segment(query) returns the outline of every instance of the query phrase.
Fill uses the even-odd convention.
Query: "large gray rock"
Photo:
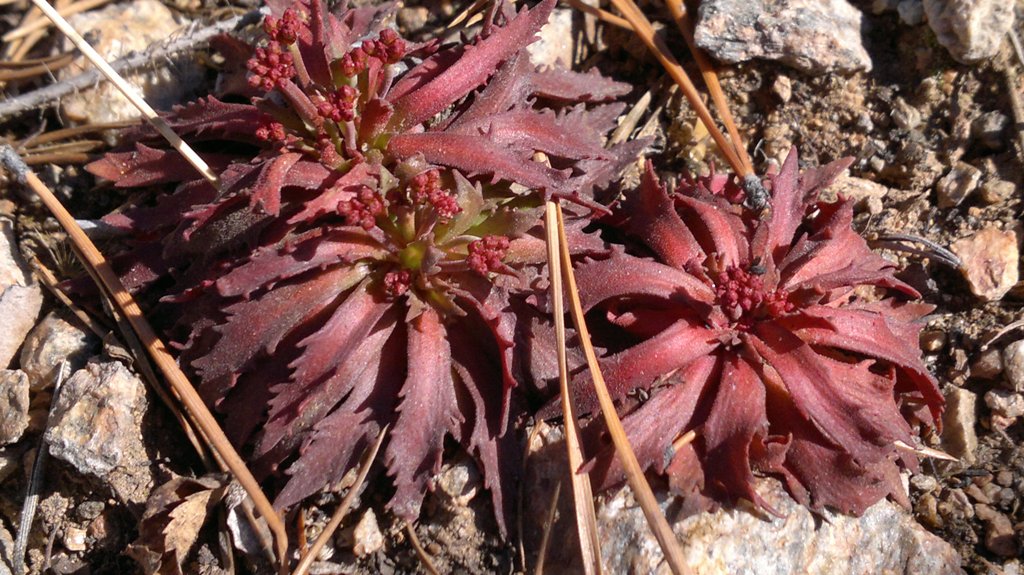
[[[953,58],[962,63],[973,63],[994,56],[1014,22],[1014,0],[923,0],[924,8],[930,26],[935,33],[939,42],[947,49]]]
[[[831,72],[847,73],[862,70],[870,70],[873,65],[861,41],[862,14],[845,0],[705,0],[700,4],[698,21],[695,33],[697,44],[718,60],[733,63],[759,58],[774,60],[809,73],[820,74]]]
[[[869,508],[861,518],[825,513],[824,521],[793,501],[776,480],[764,479],[757,484],[758,493],[783,516],[756,515],[745,509],[724,509],[710,513],[699,513],[671,525],[681,543],[684,556],[694,575],[788,575],[796,573],[811,575],[872,575],[878,573],[916,575],[952,575],[961,573],[959,556],[949,544],[924,529],[901,507],[888,501],[882,501]],[[666,574],[670,571],[640,509],[628,489],[622,489],[598,508],[598,523],[602,545],[601,552],[608,572]]]
[[[141,427],[147,404],[144,383],[119,362],[96,363],[91,361],[86,367],[76,372],[65,382],[51,416],[51,427],[47,430],[46,439],[51,455],[69,464],[82,473],[104,479],[121,501],[136,504],[143,503],[152,487],[153,478],[143,441]]]
[[[0,370],[0,446],[18,441],[28,426],[29,422],[28,410],[29,406],[29,380],[25,373],[19,370]]]
[[[43,297],[39,284],[33,280],[30,270],[22,260],[18,253],[12,224],[8,219],[0,217],[0,318],[3,318],[3,328],[0,332],[0,369],[8,367],[20,348],[26,336],[35,324],[42,305]]]

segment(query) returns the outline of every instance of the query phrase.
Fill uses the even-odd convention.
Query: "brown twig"
[[[476,0],[473,4],[463,10],[452,19],[447,26],[448,31],[454,29],[464,23],[467,27],[479,19],[472,19],[479,14],[492,0]]]
[[[380,432],[377,439],[373,445],[367,448],[363,458],[363,463],[360,468],[354,484],[350,488],[334,513],[331,519],[309,549],[305,551],[298,565],[291,575],[305,575],[320,551],[329,540],[340,525],[365,480],[381,446],[387,434],[388,429],[386,425]]]
[[[1024,162],[1024,105],[1019,91],[1021,87],[1019,74],[1014,73],[1014,67],[1007,57],[1002,70],[1007,87],[1007,92],[1010,100],[1011,110],[1014,120],[1014,131],[1017,137],[1018,153],[1018,159]],[[1018,61],[1018,66],[1024,67],[1024,47],[1021,46],[1021,42],[1016,30],[1011,27],[1009,34],[1011,45]]]
[[[603,572],[592,487],[588,475],[578,472],[585,460],[579,440],[580,435],[572,393],[569,387],[565,333],[562,276],[558,270],[569,264],[569,253],[559,249],[560,243],[558,216],[559,208],[557,204],[549,201],[546,205],[545,222],[550,290],[557,343],[560,392],[564,423],[564,430],[579,540],[584,569],[587,575],[599,574]]]
[[[686,42],[701,72],[713,102],[731,139],[732,146],[740,162],[744,168],[744,175],[753,173],[753,167],[737,128],[724,94],[715,68],[705,54],[696,44],[693,32],[693,26],[682,0],[665,0],[670,12]]]
[[[28,187],[38,196],[64,229],[86,266],[93,269],[101,282],[100,286],[113,300],[168,381],[172,391],[183,405],[197,427],[226,466],[253,500],[258,510],[274,534],[278,559],[285,566],[287,559],[287,534],[280,518],[239,455],[235,450],[212,414],[143,315],[133,297],[128,293],[108,262],[56,197],[22,161],[10,146],[2,145],[0,149],[0,162],[11,172],[15,179]]]
[[[31,146],[35,147],[44,144],[78,136],[85,134],[108,130],[120,129],[138,124],[137,120],[90,124],[65,128],[36,134],[25,139],[14,146],[16,150],[20,152]]]
[[[51,270],[34,255],[30,261],[33,271],[44,287],[74,314],[79,321],[101,340],[109,333],[109,329],[102,325],[71,300],[64,291],[58,287],[59,282]]]
[[[602,375],[590,338],[569,256],[569,250],[561,208],[555,205],[556,212],[559,244],[562,254],[561,273],[570,302],[570,310],[578,338],[582,345],[601,410],[617,455],[625,470],[628,482],[664,554],[669,567],[675,575],[689,574],[690,570],[685,562],[678,542],[658,504],[630,445]],[[558,274],[552,273],[552,280]]]
[[[411,523],[406,523],[405,528],[407,536],[423,567],[431,575],[440,575],[430,556],[421,544],[416,533],[414,528]]]
[[[74,54],[62,54],[39,63],[29,66],[22,66],[15,63],[0,70],[0,84],[13,81],[36,77],[37,76],[54,72],[69,65],[74,59]]]
[[[37,31],[46,29],[51,23],[49,20],[41,18],[18,26],[0,37],[0,41],[7,43],[26,37]],[[81,0],[58,10],[59,15],[66,17],[101,6],[112,0]]]
[[[589,5],[580,0],[566,0],[570,6],[580,11],[593,16],[606,23],[631,31],[633,30],[631,24],[626,20],[614,14],[594,6]]]
[[[630,24],[637,35],[645,44],[679,86],[696,114],[705,125],[732,169],[735,173],[745,177],[752,175],[738,158],[735,150],[718,128],[707,107],[702,100],[694,84],[660,37],[656,35],[650,23],[632,0],[610,0]]]

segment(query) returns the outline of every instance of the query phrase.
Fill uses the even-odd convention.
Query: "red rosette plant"
[[[893,443],[913,444],[911,423],[933,424],[944,405],[936,383],[922,362],[918,342],[920,320],[933,306],[904,300],[919,295],[894,277],[894,266],[874,253],[852,228],[852,202],[821,202],[817,193],[850,163],[845,160],[799,174],[795,150],[778,173],[765,179],[771,192],[770,213],[761,213],[741,206],[742,189],[724,175],[686,180],[672,193],[660,184],[649,164],[638,192],[627,197],[620,214],[622,229],[655,257],[637,257],[618,249],[610,258],[581,263],[577,271],[581,299],[595,328],[597,343],[609,349],[600,363],[611,392],[627,412],[622,423],[642,465],[667,475],[671,486],[682,493],[717,499],[746,499],[767,508],[754,489],[754,471],[779,476],[797,501],[817,510],[825,506],[856,515],[887,494],[906,504],[898,469],[917,465],[914,456]],[[608,452],[598,460],[600,475],[607,484],[621,475]],[[584,409],[595,405],[589,382],[577,387]],[[648,390],[651,398],[642,403],[630,400],[636,390]],[[692,430],[693,441],[679,440]]]
[[[275,505],[287,507],[339,480],[386,424],[392,426],[384,461],[397,489],[389,506],[402,518],[414,519],[432,475],[439,469],[445,437],[453,437],[478,459],[501,523],[511,501],[507,474],[519,466],[508,424],[515,381],[512,356],[517,318],[511,300],[527,291],[546,250],[535,229],[543,200],[555,196],[594,206],[590,193],[636,155],[638,143],[606,150],[600,143],[623,107],[617,104],[591,105],[624,94],[629,88],[594,74],[534,70],[524,50],[548,18],[555,0],[519,12],[496,8],[478,36],[462,44],[410,46],[389,29],[374,31],[367,8],[328,14],[318,0],[297,4],[265,20],[266,40],[253,50],[247,65],[253,97],[245,104],[207,98],[177,110],[166,119],[173,129],[204,152],[221,176],[221,190],[201,179],[176,154],[139,129],[134,150],[109,154],[88,168],[122,187],[156,186],[169,192],[106,217],[107,223],[128,233],[136,248],[118,261],[129,289],[170,289],[157,314],[177,314],[183,362],[195,372],[201,394],[225,415],[227,433],[237,445],[248,445],[258,475],[287,469]],[[581,224],[572,225],[576,253],[596,253],[604,244],[580,233]]]

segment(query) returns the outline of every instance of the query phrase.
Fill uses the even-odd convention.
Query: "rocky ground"
[[[1006,39],[1007,29],[1020,33],[1024,2],[985,0],[782,1],[704,0],[696,39],[716,58],[732,111],[762,170],[780,160],[794,144],[808,166],[851,155],[856,160],[834,189],[859,201],[855,225],[904,270],[902,277],[936,307],[920,343],[948,401],[943,432],[924,441],[956,459],[931,458],[908,482],[912,511],[882,501],[861,518],[817,517],[792,505],[772,480],[759,486],[786,518],[760,517],[744,507],[693,516],[672,499],[662,501],[697,573],[936,573],[1019,574],[1024,536],[1024,286],[1019,277],[1024,166],[1024,64]],[[28,573],[110,573],[153,572],[217,573],[259,571],[262,565],[236,498],[222,476],[206,475],[174,418],[138,375],[130,354],[103,326],[86,326],[33,278],[33,255],[64,278],[77,269],[56,223],[4,173],[0,179],[0,346],[0,370],[0,575],[10,572],[25,492],[36,490],[40,500],[27,545]],[[541,425],[533,436],[525,476],[521,547],[500,540],[474,465],[454,451],[417,528],[418,538],[441,572],[515,572],[533,566],[554,483],[566,473],[558,430]],[[631,36],[566,9],[557,14],[534,57],[595,68],[636,86],[622,131],[653,138],[650,154],[663,174],[705,169],[716,150],[646,48]],[[62,100],[60,109],[0,116],[0,136],[41,157],[33,165],[80,219],[95,218],[124,199],[98,193],[80,165],[108,145],[99,139],[80,156],[58,154],[27,141],[74,123],[121,120],[131,113],[103,88],[82,90]],[[405,532],[382,510],[386,495],[370,489],[314,566],[314,573],[405,573],[422,568]],[[155,40],[140,33],[224,14],[201,0],[115,2],[74,22],[100,44],[117,46],[119,34],[135,38],[141,50]],[[605,561],[612,572],[668,572],[628,491],[603,495],[599,512]],[[209,89],[216,61],[202,53],[152,62],[141,81],[162,107]],[[0,107],[54,80],[46,74],[18,76],[8,72],[64,49],[56,34],[43,30],[31,52],[17,53],[16,40],[2,39]],[[467,2],[408,2],[398,13],[398,26],[412,36],[437,34]],[[573,569],[577,555],[565,491],[547,568],[554,572]],[[299,528],[312,538],[326,523],[339,498],[327,493],[310,505]],[[0,35],[17,28],[28,2],[0,2]],[[48,466],[37,482],[29,474],[43,444],[47,446]],[[640,3],[653,20],[670,21],[653,3]],[[682,42],[669,24],[664,33],[682,56]],[[64,80],[76,73],[68,66],[55,75]]]

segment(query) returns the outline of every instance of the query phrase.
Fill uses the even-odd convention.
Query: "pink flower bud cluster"
[[[294,59],[290,53],[283,51],[280,43],[272,41],[266,47],[256,48],[254,56],[248,60],[247,67],[251,73],[248,79],[249,84],[253,87],[267,91],[277,88],[283,88],[295,75]]]
[[[372,229],[376,224],[376,217],[384,213],[385,207],[382,199],[378,193],[368,187],[363,187],[355,197],[338,204],[338,212],[345,218],[347,225],[358,225],[366,230]]]
[[[442,186],[440,172],[434,168],[415,176],[409,186],[411,198],[416,204],[428,204],[432,206],[436,214],[443,220],[447,220],[462,211],[462,208],[453,194]]]
[[[321,127],[317,133],[316,137],[315,146],[319,154],[321,163],[330,166],[338,164],[342,159],[338,152],[333,137]]]
[[[792,310],[794,305],[787,300],[789,293],[783,289],[765,290],[762,277],[736,266],[730,266],[718,275],[716,286],[716,295],[720,305],[734,323],[741,324],[746,323],[759,313],[764,313],[771,317],[777,317]]]
[[[275,121],[268,116],[264,116],[259,119],[259,124],[256,130],[256,136],[261,140],[273,143],[283,143],[286,139],[287,135],[285,127],[280,123]]]
[[[288,8],[279,20],[271,16],[267,16],[264,20],[263,26],[264,30],[270,39],[283,45],[289,45],[295,42],[298,36],[299,28],[301,23],[298,13],[292,8]]]
[[[411,284],[411,273],[407,270],[391,271],[386,274],[383,280],[385,293],[391,298],[399,297],[407,292]]]
[[[317,111],[321,118],[335,122],[352,121],[355,116],[355,100],[358,94],[357,90],[351,86],[345,85],[321,98],[317,105]]]
[[[466,260],[469,267],[478,273],[486,275],[490,272],[500,271],[504,266],[502,261],[506,254],[510,244],[509,239],[504,236],[488,236],[472,242],[468,245],[468,255]]]
[[[361,45],[348,52],[340,61],[341,72],[345,75],[351,77],[358,75],[369,67],[370,61],[374,59],[384,64],[392,64],[398,62],[405,55],[406,47],[405,41],[401,38],[392,29],[384,29],[377,39],[364,41]]]

